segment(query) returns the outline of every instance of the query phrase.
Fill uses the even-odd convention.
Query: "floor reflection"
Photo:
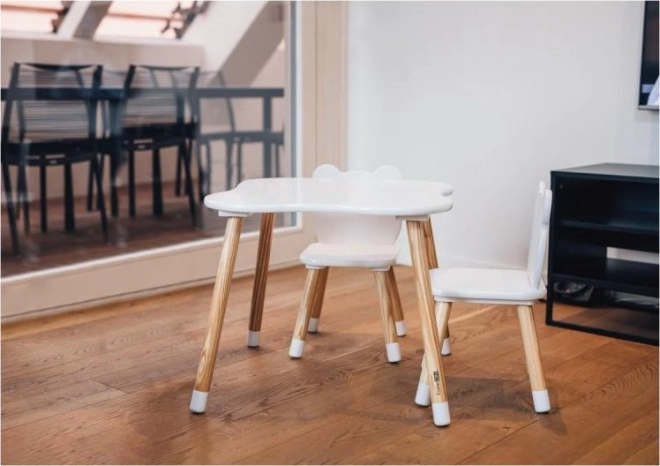
[[[75,210],[76,230],[65,232],[63,203],[60,198],[48,202],[48,232],[41,232],[39,221],[39,202],[32,202],[30,206],[30,235],[25,235],[23,228],[23,216],[18,220],[21,255],[13,254],[5,203],[3,203],[1,215],[1,277],[45,270],[54,267],[70,265],[91,260],[111,257],[205,239],[221,237],[224,233],[226,221],[201,204],[197,205],[200,226],[195,229],[192,225],[187,196],[174,196],[174,185],[166,185],[163,190],[164,202],[164,215],[157,217],[152,216],[151,189],[149,185],[142,187],[137,197],[137,210],[135,218],[128,217],[126,203],[122,202],[119,219],[109,218],[110,239],[105,243],[98,214],[95,210],[88,212],[85,205],[85,196],[76,198]],[[258,231],[260,227],[260,215],[245,218],[243,232]],[[276,215],[275,227],[292,225],[292,215]],[[122,201],[127,197],[121,196]]]

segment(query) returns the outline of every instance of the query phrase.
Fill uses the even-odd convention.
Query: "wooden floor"
[[[481,305],[456,305],[450,318],[453,354],[444,358],[452,421],[448,428],[433,427],[430,410],[413,404],[421,356],[420,324],[411,270],[403,266],[396,269],[409,332],[401,339],[403,359],[399,364],[386,363],[374,282],[368,270],[331,270],[319,334],[310,336],[302,360],[290,360],[287,352],[304,283],[305,269],[299,267],[271,273],[268,286],[260,349],[245,348],[251,278],[234,281],[206,415],[193,415],[187,410],[203,339],[212,287],[208,286],[56,317],[2,325],[2,464],[594,464],[658,464],[658,348],[543,325],[543,305],[534,309],[553,410],[545,415],[534,414],[515,309],[507,306],[495,309]],[[580,320],[583,310],[571,307],[575,320]]]

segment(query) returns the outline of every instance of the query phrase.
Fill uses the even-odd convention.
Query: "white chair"
[[[397,337],[405,335],[405,325],[398,291],[392,266],[400,250],[396,242],[401,229],[401,221],[393,217],[381,217],[352,214],[317,214],[311,217],[318,240],[303,251],[300,257],[301,262],[307,267],[308,271],[304,294],[289,353],[292,358],[301,358],[307,333],[317,331],[329,267],[357,267],[368,268],[374,271],[381,307],[381,315],[386,343],[387,358],[389,362],[398,362],[402,358]],[[373,172],[359,171],[342,172],[334,165],[321,165],[314,171],[313,178],[364,180],[368,179],[389,180],[400,180],[402,176],[399,170],[391,166],[382,166]]]
[[[552,203],[552,193],[542,182],[537,194],[526,270],[514,270],[467,268],[434,269],[430,271],[432,292],[436,305],[436,317],[441,339],[445,335],[452,303],[457,302],[465,302],[510,305],[517,306],[528,374],[530,380],[535,411],[539,413],[548,412],[551,408],[540,357],[538,341],[532,309],[532,304],[545,297],[546,289],[541,277],[548,238],[549,221]],[[415,402],[426,407],[430,404],[428,380],[425,370],[422,371]],[[439,425],[448,425],[450,421],[448,406],[445,399],[441,406],[433,406],[434,424]]]

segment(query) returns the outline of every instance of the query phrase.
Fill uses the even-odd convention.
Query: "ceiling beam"
[[[82,1],[62,2],[68,4],[68,10],[58,27],[56,32],[58,36],[65,38],[69,38],[92,39],[97,28],[109,9],[113,1],[95,1],[86,0]]]

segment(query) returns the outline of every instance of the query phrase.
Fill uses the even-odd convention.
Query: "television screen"
[[[640,80],[639,99],[639,106],[658,108],[659,98],[659,86],[658,82],[659,70],[659,1],[646,1],[644,5],[643,39]]]

